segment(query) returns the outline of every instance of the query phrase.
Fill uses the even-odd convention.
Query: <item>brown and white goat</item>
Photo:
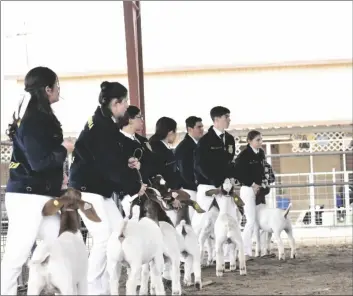
[[[240,275],[246,275],[246,267],[243,242],[239,223],[234,210],[243,208],[244,204],[240,198],[235,192],[235,187],[227,177],[221,187],[219,188],[206,191],[206,196],[210,196],[216,199],[219,207],[219,214],[214,225],[216,257],[216,276],[223,276],[225,266],[224,261],[223,245],[228,242],[229,246],[230,268],[231,272],[236,270],[236,258],[237,254],[236,249],[237,248],[239,252],[239,263]]]
[[[166,200],[170,200],[174,198],[180,201],[182,207],[174,211],[168,211],[167,213],[174,224],[181,242],[181,254],[185,262],[184,273],[184,283],[187,287],[192,285],[191,276],[192,272],[194,273],[196,289],[200,290],[202,288],[201,275],[200,249],[198,243],[198,239],[191,225],[191,220],[189,214],[189,206],[193,208],[198,213],[205,213],[205,212],[196,201],[191,200],[189,194],[182,190],[170,190],[167,184],[161,176],[158,176],[152,180],[152,184],[161,194]]]
[[[81,201],[81,193],[75,189],[69,188],[64,195],[59,198],[49,200],[44,206],[42,212],[43,216],[49,216],[61,211],[60,229],[58,238],[50,245],[43,242],[37,246],[29,263],[28,295],[39,295],[43,289],[59,292],[62,295],[87,295],[87,289],[88,253],[79,229],[80,227],[80,219],[77,210],[79,209],[91,220],[97,222],[101,222],[94,209],[91,203]]]

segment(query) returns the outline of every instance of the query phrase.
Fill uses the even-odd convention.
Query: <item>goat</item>
[[[140,291],[140,295],[147,295],[149,274],[148,264],[151,270],[151,290],[154,289],[157,295],[165,295],[165,292],[162,280],[163,254],[163,235],[157,217],[157,208],[152,205],[159,203],[152,188],[146,188],[146,194],[140,197],[136,196],[132,197],[132,199],[129,216],[125,217],[120,226],[120,230],[112,233],[108,241],[107,252],[107,271],[110,277],[110,289],[111,295],[118,295],[120,274],[122,265],[127,266],[130,270],[126,286],[126,295],[137,295],[137,279],[141,270],[142,272]],[[138,205],[145,199],[147,200],[145,209],[140,209],[140,219],[137,221],[130,220],[133,206]]]
[[[191,200],[189,194],[182,190],[170,190],[167,185],[162,176],[158,176],[152,180],[152,184],[161,194],[165,200],[170,200],[174,198],[180,201],[183,206],[179,209],[176,210],[176,217],[170,214],[171,210],[167,212],[168,216],[170,217],[182,242],[181,249],[181,254],[183,257],[185,262],[184,275],[184,284],[187,286],[192,286],[191,277],[192,270],[194,273],[196,289],[201,290],[202,286],[201,278],[200,249],[198,245],[198,238],[191,225],[191,220],[189,214],[189,206],[193,208],[198,213],[205,213],[205,212],[196,201]]]
[[[214,226],[215,230],[216,265],[216,276],[223,276],[224,268],[225,267],[224,263],[223,244],[228,243],[229,244],[230,260],[230,271],[236,271],[236,246],[239,252],[239,263],[240,275],[246,275],[246,267],[243,243],[239,223],[234,215],[232,215],[232,209],[237,208],[242,208],[244,204],[240,197],[235,194],[235,188],[228,177],[221,186],[220,188],[207,190],[205,194],[207,196],[211,196],[216,199],[220,210]]]
[[[159,225],[163,238],[163,242],[161,245],[163,248],[164,265],[163,276],[164,278],[172,281],[172,295],[181,295],[180,272],[179,268],[180,264],[180,250],[182,243],[173,224],[170,220],[165,211],[171,210],[171,207],[166,204],[159,192],[159,191],[153,188],[148,188],[150,192],[138,199],[136,197],[131,204],[130,213],[135,205],[139,205],[140,211],[139,219],[143,219],[145,217],[150,217]],[[142,272],[141,281],[140,293],[146,289],[148,280],[148,271],[145,267]],[[170,266],[172,274],[169,274]]]
[[[295,242],[292,231],[292,226],[291,222],[287,217],[288,214],[292,205],[291,202],[285,211],[277,208],[269,208],[264,204],[260,204],[256,206],[256,212],[257,222],[254,229],[256,236],[256,248],[255,255],[257,258],[260,254],[260,229],[268,233],[266,254],[261,255],[265,255],[269,254],[270,250],[271,237],[273,233],[277,243],[278,247],[278,260],[285,259],[284,248],[282,240],[280,236],[283,229],[287,234],[288,238],[291,249],[291,253],[290,258],[294,259],[296,255],[295,246]]]
[[[56,214],[59,210],[61,211],[59,236],[53,243],[47,244],[43,242],[37,246],[29,263],[28,295],[40,295],[41,291],[45,288],[50,291],[54,291],[58,292],[62,295],[87,295],[88,284],[87,283],[88,257],[88,253],[81,234],[79,230],[80,226],[80,219],[77,210],[79,209],[91,220],[97,222],[101,222],[94,209],[92,204],[82,201],[80,192],[72,188],[68,188],[65,194],[59,198],[49,200],[44,206],[42,212],[42,216],[48,216]]]

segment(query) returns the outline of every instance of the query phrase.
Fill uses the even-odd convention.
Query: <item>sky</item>
[[[244,65],[337,59],[352,59],[352,1],[182,1],[142,1],[142,20],[144,63],[145,69],[160,69],[190,67],[204,65]],[[82,72],[126,71],[126,53],[124,31],[123,9],[121,1],[89,1],[84,2],[72,1],[7,1],[1,3],[1,39],[1,69],[2,79],[1,98],[1,131],[11,111],[23,91],[9,81],[3,82],[3,75],[25,74],[29,68],[39,65],[46,65],[54,69],[59,74]],[[324,84],[331,79],[325,77]]]

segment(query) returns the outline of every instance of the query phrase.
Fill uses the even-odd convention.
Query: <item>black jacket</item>
[[[182,184],[180,173],[176,164],[176,160],[174,152],[172,149],[167,148],[165,144],[161,141],[150,141],[150,145],[153,151],[156,155],[156,164],[160,169],[161,174],[171,189],[180,189]]]
[[[258,153],[254,152],[250,145],[247,146],[237,157],[235,161],[235,166],[234,164],[236,174],[236,178],[242,185],[250,186],[254,183],[261,186],[265,177],[264,169],[265,155],[264,151],[260,148]]]
[[[157,155],[153,152],[151,147],[148,142],[148,139],[138,134],[134,134],[137,141],[130,138],[121,133],[122,139],[121,143],[123,148],[124,153],[127,158],[132,157],[136,157],[140,160],[141,166],[140,171],[144,184],[150,185],[149,178],[155,176],[160,172],[161,168],[158,162]],[[142,155],[140,150],[140,149],[142,150]]]
[[[225,133],[225,145],[223,142],[211,126],[208,131],[199,141],[196,149],[195,150],[195,172],[197,184],[212,185],[218,187],[222,184],[227,177],[233,177],[233,167],[232,163],[235,153],[235,141],[233,136],[226,132]]]
[[[9,177],[6,190],[7,192],[26,193],[45,195],[56,197],[60,195],[63,178],[63,167],[67,154],[65,147],[61,145],[63,141],[63,136],[61,127],[55,116],[37,110],[22,119],[16,132],[13,141],[13,151],[11,159]]]
[[[104,115],[100,107],[98,107],[95,112],[93,117],[89,119],[75,144],[75,149],[73,153],[74,159],[70,169],[70,177],[69,186],[82,191],[98,194],[107,197],[111,197],[113,192],[119,193],[121,191],[133,195],[139,192],[141,185],[138,179],[136,172],[128,167],[128,158],[123,154],[122,135],[119,131],[117,124],[108,116]]]
[[[187,134],[186,134],[184,139],[179,143],[175,150],[175,155],[177,162],[177,166],[180,172],[182,180],[182,187],[185,189],[197,191],[197,186],[195,181],[194,162],[194,152],[197,146],[194,140]]]

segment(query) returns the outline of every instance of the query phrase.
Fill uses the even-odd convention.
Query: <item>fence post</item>
[[[336,185],[332,185],[333,187],[333,197],[334,213],[334,222],[335,220],[334,225],[338,224],[337,223],[337,200],[336,196],[337,192],[336,189]],[[335,168],[332,168],[332,182],[335,183],[336,181],[336,172]]]
[[[315,188],[312,186],[311,185],[309,189],[310,197],[310,205],[311,221],[310,225],[315,226],[316,224],[315,205]],[[309,183],[314,183],[314,166],[313,157],[314,156],[310,155],[310,168]],[[312,147],[310,144],[310,153],[312,153]]]
[[[271,192],[266,196],[266,201],[267,199],[270,208],[275,208],[276,206],[276,190],[275,188],[269,191]],[[272,167],[272,159],[271,154],[272,156],[271,147],[271,143],[266,143],[266,156],[267,156],[266,160]],[[273,184],[274,186],[276,182],[274,182]]]

